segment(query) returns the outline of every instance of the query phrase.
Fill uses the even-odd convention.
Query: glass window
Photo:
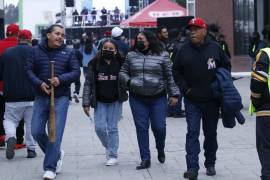
[[[4,8],[4,0],[0,0],[0,10],[3,10]]]
[[[254,31],[255,27],[254,16],[254,0],[234,0],[234,36],[235,54],[248,54],[249,45],[250,41],[250,36]]]
[[[191,16],[195,16],[195,0],[187,0],[187,7],[188,15]]]

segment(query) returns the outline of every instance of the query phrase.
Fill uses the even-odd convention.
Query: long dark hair
[[[96,70],[100,69],[99,68],[100,61],[103,60],[102,54],[102,50],[105,43],[109,42],[113,44],[114,44],[114,45],[116,49],[116,54],[114,58],[116,60],[121,64],[122,64],[124,60],[119,51],[119,49],[117,45],[116,41],[110,38],[106,38],[108,39],[105,39],[102,43],[101,49],[97,54],[93,60],[89,62],[92,62],[96,64]]]
[[[160,46],[157,38],[155,34],[155,33],[152,32],[147,30],[145,30],[143,31],[138,33],[136,36],[134,45],[133,50],[136,50],[137,41],[137,37],[139,34],[143,34],[146,38],[149,43],[149,49],[151,52],[156,54],[159,55],[161,54],[162,50]]]

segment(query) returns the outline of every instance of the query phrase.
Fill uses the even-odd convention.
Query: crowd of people
[[[128,100],[135,125],[141,163],[136,166],[137,170],[151,168],[151,155],[149,145],[149,129],[150,125],[154,136],[157,152],[157,158],[160,163],[165,163],[166,159],[165,149],[166,141],[166,117],[185,117],[187,123],[186,146],[186,171],[182,174],[185,179],[194,180],[198,179],[200,144],[199,139],[201,123],[204,136],[203,144],[205,160],[206,175],[211,176],[216,175],[216,154],[218,149],[217,134],[218,118],[222,118],[224,127],[234,128],[236,118],[241,125],[244,121],[240,112],[243,106],[240,95],[232,82],[231,72],[230,53],[222,35],[217,39],[203,19],[195,18],[190,20],[185,30],[186,35],[178,29],[168,29],[164,27],[159,27],[156,33],[146,30],[141,31],[136,35],[134,44],[130,47],[121,37],[124,31],[119,27],[114,27],[109,35],[101,39],[97,47],[91,35],[86,33],[82,35],[82,40],[73,40],[73,48],[68,48],[64,43],[64,27],[57,24],[51,25],[46,32],[46,37],[37,45],[31,46],[32,33],[27,30],[19,30],[18,26],[14,24],[8,25],[6,33],[7,38],[0,42],[1,57],[0,62],[0,79],[5,83],[1,87],[1,135],[0,142],[2,146],[6,145],[6,159],[13,159],[15,155],[16,144],[21,144],[20,138],[24,135],[18,135],[19,128],[24,129],[24,125],[19,126],[20,122],[25,122],[25,139],[28,158],[36,158],[36,142],[45,155],[43,163],[44,180],[55,179],[57,174],[61,171],[65,152],[61,147],[62,140],[66,122],[71,97],[79,104],[81,66],[85,81],[83,86],[82,107],[85,114],[90,117],[90,108],[94,109],[94,122],[96,134],[104,148],[107,166],[113,166],[119,163],[118,158],[119,139],[118,124],[122,116],[122,103]],[[257,51],[251,78],[251,100],[250,113],[256,113],[257,118],[256,133],[257,150],[262,167],[261,180],[270,180],[270,163],[269,104],[269,66],[270,48],[264,48]],[[55,140],[46,131],[47,127],[51,133],[51,112],[55,112]],[[70,88],[71,83],[75,83],[75,90],[72,95]],[[52,109],[51,98],[54,99],[54,109]]]
[[[120,24],[125,18],[126,20],[126,14],[124,13],[116,6],[115,9],[111,10],[107,10],[104,6],[101,10],[97,10],[94,6],[91,10],[85,7],[82,9],[80,13],[76,10],[78,9],[74,9],[72,13],[72,22],[73,26],[102,26],[114,24],[112,25]]]

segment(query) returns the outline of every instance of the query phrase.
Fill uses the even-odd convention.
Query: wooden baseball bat
[[[50,108],[49,125],[49,142],[54,143],[56,139],[56,135],[55,118],[55,104],[54,91],[54,87],[51,83],[50,101]],[[54,66],[55,62],[54,61],[50,61],[51,75],[51,80],[54,76]]]

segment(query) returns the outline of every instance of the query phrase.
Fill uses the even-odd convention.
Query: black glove
[[[259,109],[262,104],[262,103],[261,100],[262,102],[261,98],[255,98],[251,96],[251,101],[256,110]]]

